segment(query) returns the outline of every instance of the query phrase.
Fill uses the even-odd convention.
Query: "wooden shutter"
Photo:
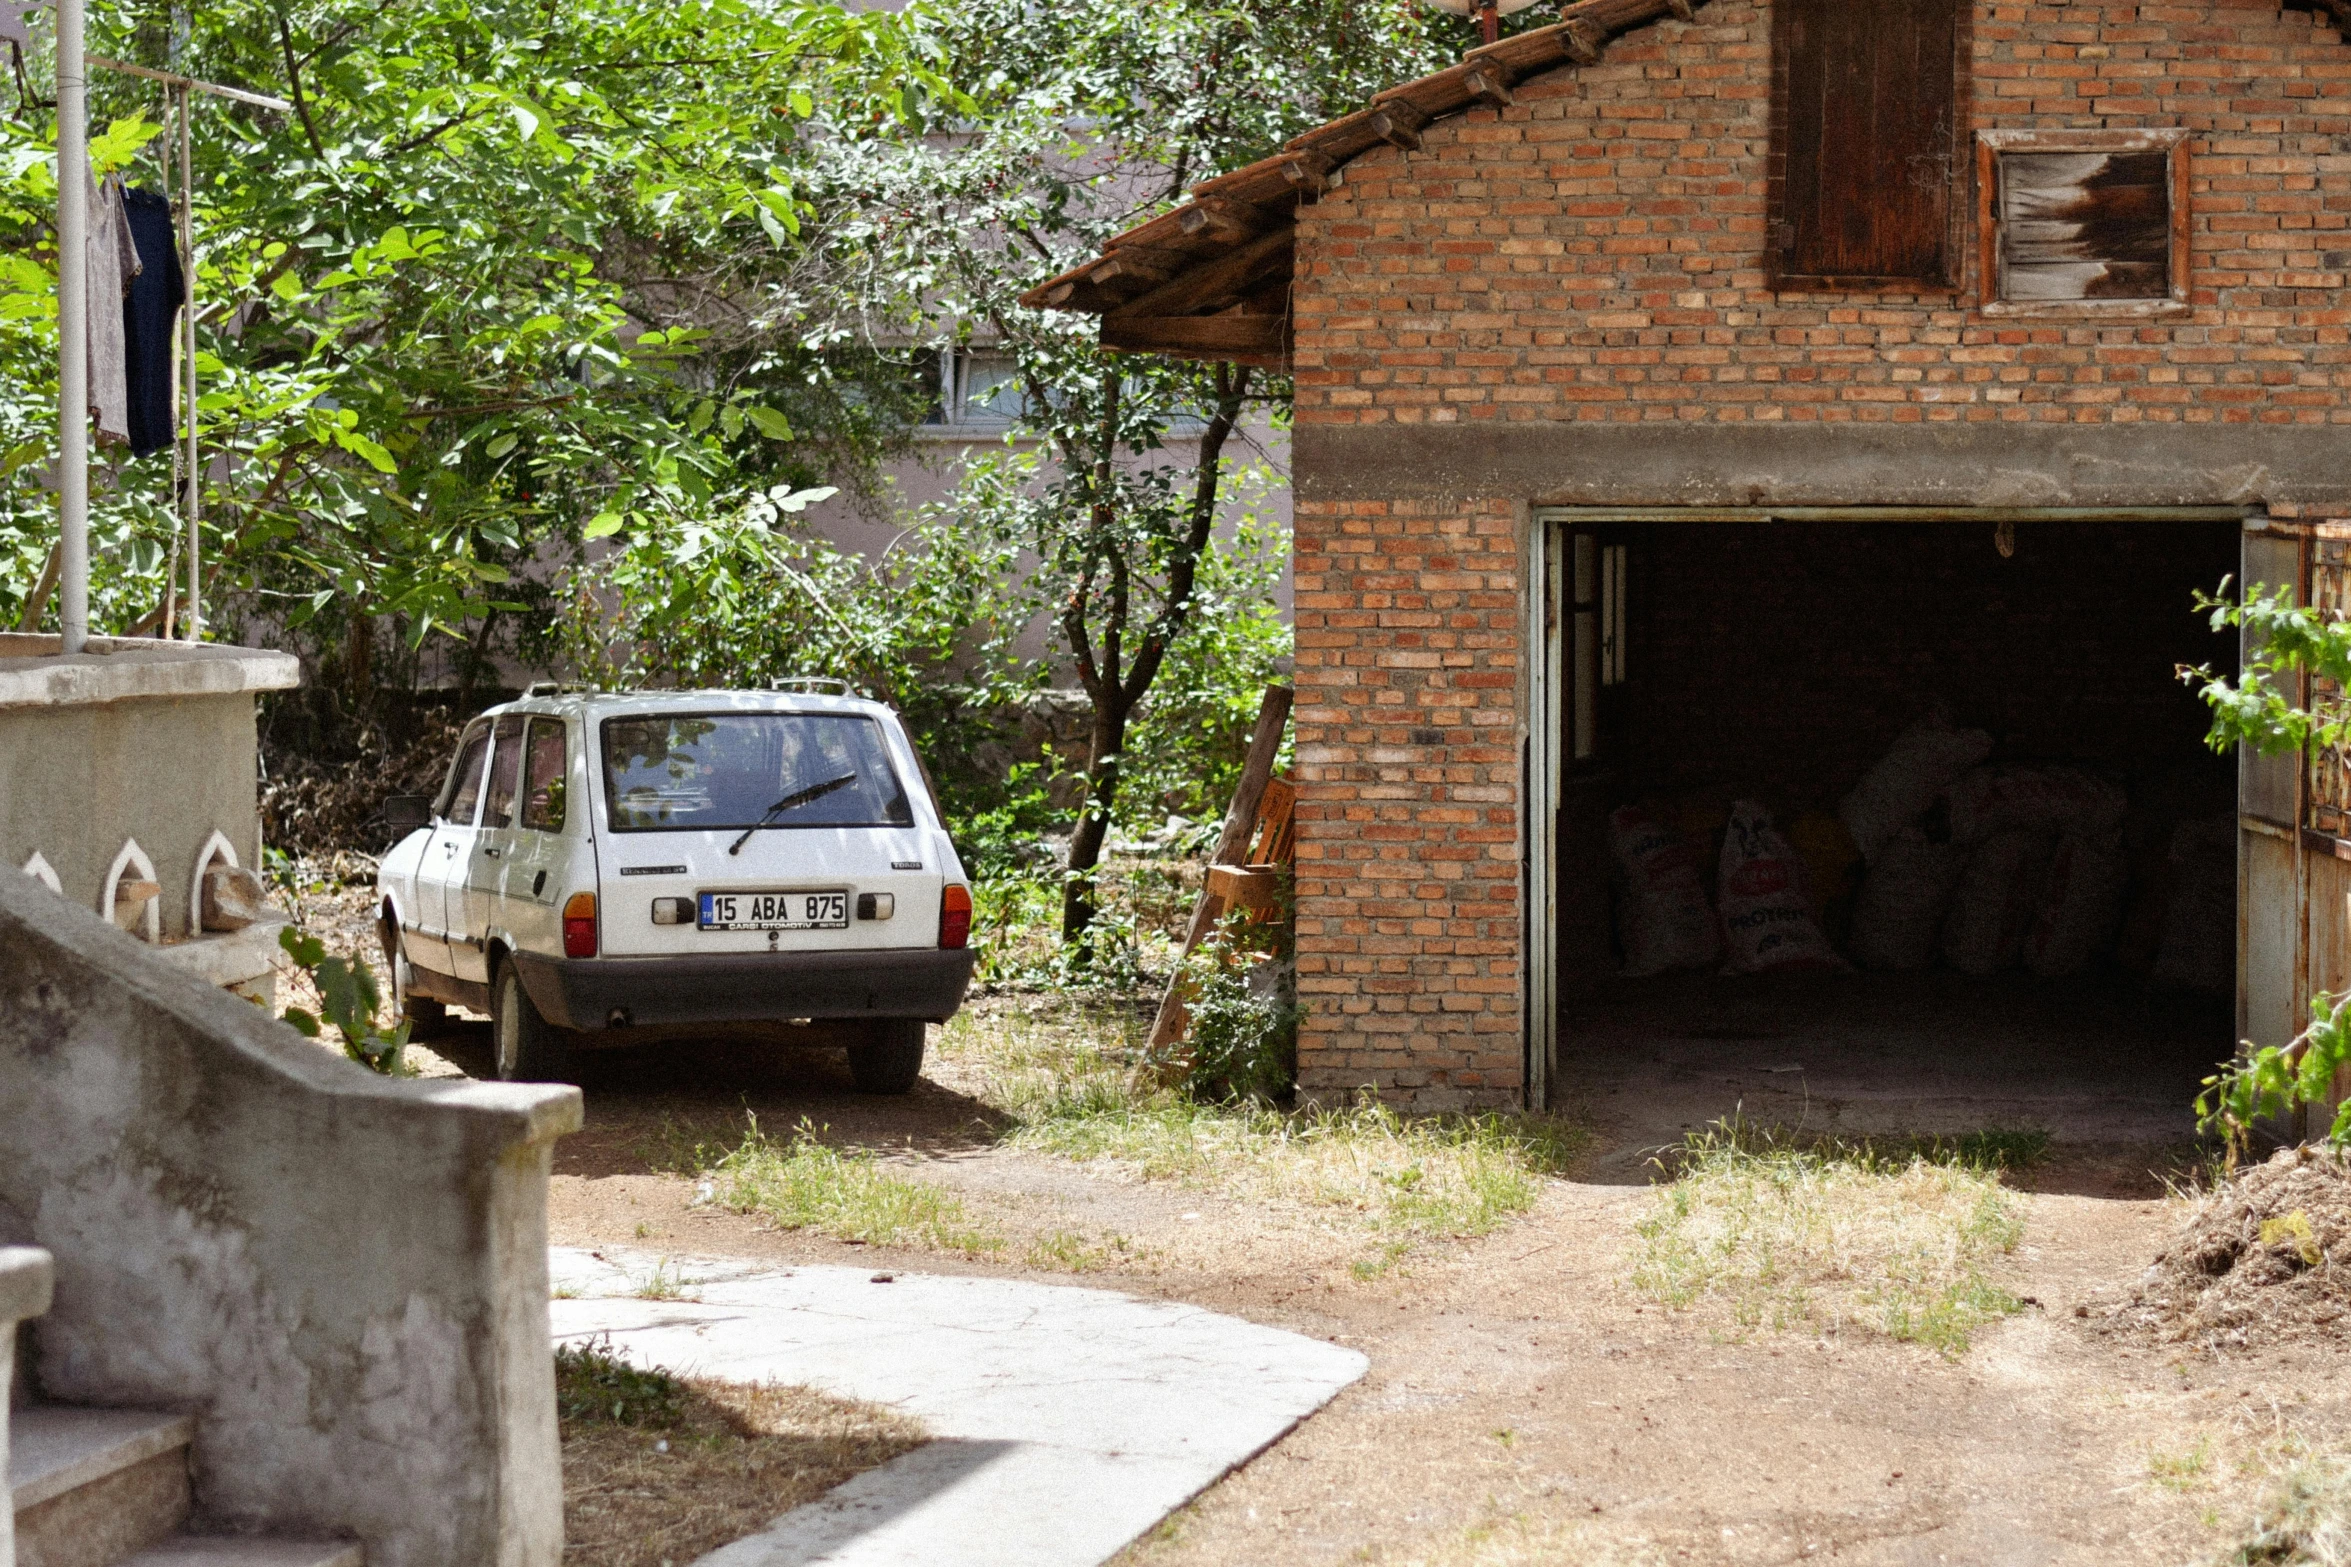
[[[1785,291],[1957,285],[1954,188],[1965,161],[1963,58],[1970,5],[1958,0],[1774,0],[1772,102],[1766,253],[1770,287]]]

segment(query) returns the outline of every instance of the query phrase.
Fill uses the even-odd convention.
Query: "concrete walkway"
[[[560,1340],[608,1334],[615,1353],[680,1373],[803,1385],[892,1406],[921,1420],[937,1439],[700,1560],[707,1567],[1094,1567],[1363,1375],[1368,1361],[1352,1350],[1187,1306],[1145,1301],[1107,1291],[993,1278],[898,1274],[883,1284],[872,1271],[821,1265],[762,1271],[750,1264],[662,1259],[646,1252],[553,1250],[553,1326]],[[677,1299],[641,1299],[649,1283]]]

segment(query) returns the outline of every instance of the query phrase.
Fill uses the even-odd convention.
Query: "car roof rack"
[[[850,682],[843,678],[811,675],[772,677],[768,684],[772,691],[793,691],[827,695],[825,688],[832,688],[830,694],[847,697],[855,694]]]
[[[525,699],[568,693],[582,693],[593,692],[599,689],[593,685],[545,680],[530,683],[523,693]]]

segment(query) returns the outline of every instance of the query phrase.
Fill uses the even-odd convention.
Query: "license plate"
[[[845,928],[848,923],[847,891],[794,892],[699,893],[699,927],[706,931],[761,931]]]

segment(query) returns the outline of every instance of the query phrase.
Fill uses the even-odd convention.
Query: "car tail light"
[[[944,948],[962,948],[967,946],[972,918],[973,902],[969,887],[962,885],[947,885],[943,892],[939,929],[939,947]]]
[[[598,946],[597,904],[595,895],[589,891],[572,894],[564,906],[562,919],[565,956],[572,958],[596,957]]]

